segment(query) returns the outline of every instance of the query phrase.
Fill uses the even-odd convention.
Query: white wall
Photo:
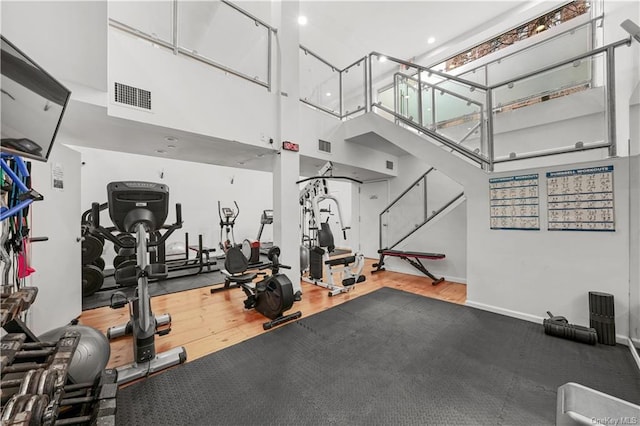
[[[465,188],[468,208],[468,281],[467,304],[473,306],[530,320],[540,323],[547,310],[555,314],[567,317],[571,323],[589,325],[588,291],[598,291],[613,294],[615,299],[616,321],[616,332],[620,337],[628,334],[629,303],[628,298],[629,285],[629,166],[627,157],[602,161],[524,170],[518,170],[518,174],[538,173],[540,177],[540,231],[522,231],[490,230],[489,225],[489,176]],[[614,170],[615,232],[573,232],[547,231],[546,186],[545,172],[613,164]],[[491,177],[512,175],[508,173],[494,173]]]
[[[456,204],[421,228],[394,248],[399,250],[435,253],[442,253],[446,255],[445,260],[436,261],[424,260],[423,262],[429,271],[436,276],[444,276],[447,280],[462,283],[467,283],[466,263],[467,265],[466,246],[467,235],[466,202]],[[390,180],[390,199],[393,200],[405,190],[418,178],[432,166],[413,156],[399,156],[398,170],[402,172],[398,177]],[[463,192],[463,188],[443,175],[439,171],[435,170],[428,175],[431,182],[427,184],[429,194],[428,199],[431,205],[427,207],[430,211],[441,207],[452,198],[451,195]],[[384,260],[388,270],[422,276],[423,274],[404,261],[398,258],[389,258]],[[397,239],[403,235],[393,235]],[[412,213],[406,212],[407,218]]]
[[[391,161],[397,164],[397,156],[361,145],[347,142],[345,140],[344,128],[341,121],[319,110],[315,110],[300,103],[300,126],[301,130],[300,149],[300,154],[319,159],[318,163],[323,164],[327,161],[333,161],[378,172],[387,175],[397,175],[397,170],[390,170],[386,168],[386,161]],[[331,142],[331,153],[322,152],[318,148],[318,139]]]
[[[79,153],[63,145],[64,138],[58,137],[47,163],[32,162],[32,187],[44,196],[44,200],[32,204],[31,236],[36,237],[47,236],[49,241],[32,243],[31,264],[37,271],[30,276],[32,285],[38,287],[38,294],[35,302],[29,310],[27,324],[37,335],[66,324],[81,314],[81,243],[76,239],[80,237],[78,213],[80,206],[80,157]],[[63,172],[64,189],[52,189],[52,168],[54,164],[60,166]]]
[[[630,261],[629,302],[629,335],[634,342],[635,346],[640,347],[640,156],[637,155],[630,158],[630,179],[629,183],[630,189],[630,209],[629,213],[630,217],[630,233],[629,256]]]
[[[174,55],[171,50],[154,47],[152,43],[134,37],[116,29],[109,28],[109,115],[220,138],[239,141],[267,147],[269,137],[274,137],[276,130],[276,96],[263,87],[243,80],[188,57]],[[131,85],[151,92],[152,106],[151,112],[113,103],[113,87],[115,82]]]
[[[85,2],[69,1],[64,2],[52,1],[15,1],[9,0],[1,2],[2,34],[57,79],[66,82],[74,82],[100,90],[105,91],[107,82],[107,18],[107,1],[89,1]]]
[[[260,225],[260,216],[263,209],[272,209],[272,184],[271,173],[240,169],[130,154],[80,147],[75,147],[81,154],[83,164],[82,169],[81,206],[74,214],[79,224],[80,213],[90,208],[92,202],[107,202],[106,186],[109,182],[123,180],[136,180],[158,182],[168,185],[170,192],[170,203],[171,207],[167,223],[175,222],[175,203],[182,203],[183,228],[175,232],[166,243],[184,242],[184,233],[188,231],[190,244],[197,244],[198,233],[203,235],[203,245],[210,247],[217,247],[220,240],[220,229],[217,202],[221,201],[223,206],[233,206],[233,200],[239,204],[240,212],[234,230],[237,244],[246,238],[255,239]],[[272,226],[266,225],[262,237],[262,241],[272,241]],[[107,244],[105,250],[105,259],[108,265],[112,260],[114,253],[111,245]],[[111,223],[106,209],[101,216],[101,222],[105,224]]]
[[[599,291],[614,294],[616,306],[616,331],[619,336],[626,335],[629,329],[629,236],[630,232],[629,199],[629,158],[617,158],[603,161],[521,170],[517,174],[539,173],[540,177],[540,209],[541,231],[520,231],[490,230],[489,225],[489,178],[510,175],[505,172],[488,174],[463,162],[440,148],[374,114],[370,114],[355,122],[346,123],[354,132],[373,131],[411,153],[426,164],[430,163],[463,185],[467,201],[466,223],[467,231],[467,299],[469,305],[541,323],[547,310],[566,317],[573,323],[588,325],[588,291]],[[602,165],[614,164],[615,218],[616,232],[550,232],[546,230],[546,207],[545,172],[550,171]],[[430,250],[422,245],[411,248]],[[460,221],[452,226],[463,226]]]

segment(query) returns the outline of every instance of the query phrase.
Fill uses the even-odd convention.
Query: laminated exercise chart
[[[597,167],[551,172],[547,172],[548,216],[548,230],[587,231],[615,231],[614,221],[613,166]]]
[[[495,178],[490,179],[490,229],[529,230],[540,230],[539,215],[539,185],[538,174],[523,175]]]

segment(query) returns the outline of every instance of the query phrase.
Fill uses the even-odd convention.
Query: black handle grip
[[[345,239],[346,241],[347,237],[346,230],[343,230],[344,241]]]
[[[176,223],[181,224],[182,222],[181,203],[176,203]]]
[[[100,228],[100,204],[96,202],[95,202],[93,203],[92,204],[92,214],[91,212],[93,226],[96,228]]]
[[[291,269],[291,266],[281,264],[277,266],[280,268],[287,269]]]
[[[41,242],[48,241],[48,237],[32,237],[28,239],[30,240],[28,241],[33,242]]]

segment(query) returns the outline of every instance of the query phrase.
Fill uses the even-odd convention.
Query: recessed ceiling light
[[[331,92],[327,92],[326,95],[328,97],[332,96],[331,95]]]
[[[169,144],[167,147],[170,149],[175,149],[176,147],[176,145]]]
[[[164,154],[168,151],[160,149],[159,149],[155,151],[157,152],[155,153]]]
[[[302,15],[301,14],[298,18],[298,24],[302,26],[306,25],[308,22],[308,20],[306,16]]]
[[[385,56],[379,56],[378,60],[380,61],[378,62],[385,62],[387,61],[387,57]]]
[[[246,164],[242,161],[238,161],[237,164],[239,165],[243,165]]]
[[[429,44],[433,44],[435,42],[435,38],[434,37],[430,37],[427,39],[427,43]]]
[[[179,140],[175,137],[171,136],[167,136],[166,138],[165,136],[165,140],[169,142],[176,142]]]

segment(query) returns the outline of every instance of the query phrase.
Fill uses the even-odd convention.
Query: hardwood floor
[[[187,352],[188,362],[233,345],[265,332],[262,327],[265,317],[253,310],[245,310],[243,306],[244,294],[241,290],[236,288],[210,295],[210,287],[201,288],[152,298],[152,309],[155,314],[170,313],[172,318],[172,331],[168,335],[156,337],[156,348],[159,353],[178,346],[184,346]],[[291,311],[302,310],[303,318],[371,292],[382,287],[390,287],[425,296],[460,304],[464,304],[466,300],[466,285],[445,281],[433,287],[429,278],[386,271],[371,275],[372,265],[377,260],[367,259],[365,268],[366,282],[357,285],[351,292],[329,297],[326,289],[303,282],[303,300],[296,303]],[[105,333],[109,327],[126,323],[129,316],[127,307],[115,310],[107,307],[84,311],[79,318],[80,324],[91,326]],[[111,342],[111,355],[107,367],[112,368],[128,364],[133,361],[131,337],[122,337]]]

